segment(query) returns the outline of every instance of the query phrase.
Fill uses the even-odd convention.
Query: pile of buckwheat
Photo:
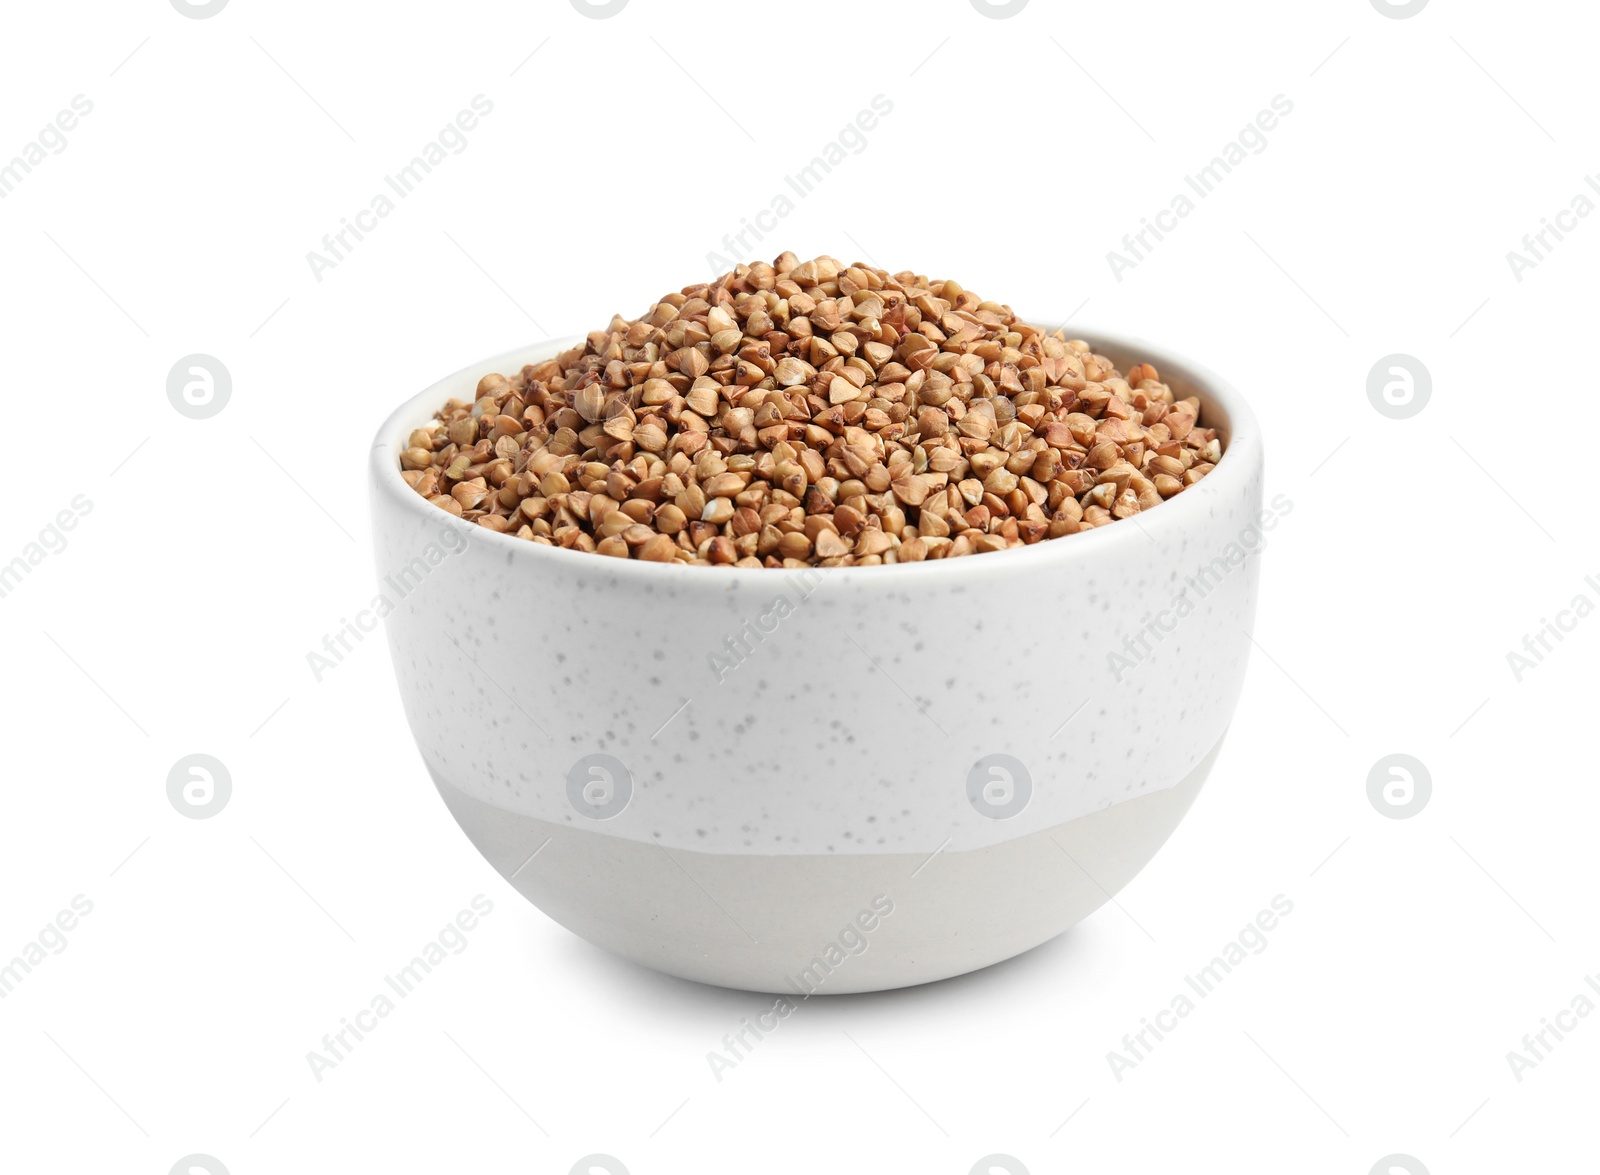
[[[741,567],[860,566],[955,557],[1008,549],[1133,517],[1201,480],[1222,456],[1216,430],[1200,427],[1197,398],[1178,399],[1147,362],[1123,374],[1088,345],[1017,320],[1009,307],[980,299],[957,282],[785,254],[661,298],[638,320],[615,319],[576,348],[510,375],[485,375],[473,403],[450,399],[428,427],[414,430],[401,459],[404,480],[427,500],[466,520],[531,542],[641,560]]]

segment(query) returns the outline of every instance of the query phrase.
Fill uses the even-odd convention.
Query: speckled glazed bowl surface
[[[1147,863],[1186,812],[1216,757],[1241,689],[1255,607],[1258,553],[1284,507],[1262,509],[1262,439],[1248,407],[1215,375],[1151,345],[1077,330],[1121,367],[1148,360],[1177,391],[1202,398],[1203,421],[1222,430],[1225,456],[1202,482],[1137,518],[1013,551],[907,565],[798,571],[663,566],[535,545],[462,522],[426,503],[403,483],[397,461],[407,436],[451,396],[471,400],[478,378],[551,357],[577,340],[558,340],[482,361],[418,394],[382,425],[371,455],[374,543],[388,633],[407,717],[424,761],[452,814],[492,865],[543,911],[604,949],[664,972],[725,986],[806,996],[894,988],[956,975],[1006,959],[1054,937],[1107,901]]]

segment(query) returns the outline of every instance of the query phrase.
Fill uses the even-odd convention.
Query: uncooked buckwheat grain
[[[983,300],[956,283],[788,253],[661,298],[638,320],[615,319],[574,349],[514,374],[482,377],[474,404],[450,399],[429,426],[412,432],[401,458],[402,478],[428,501],[466,520],[531,542],[648,561],[746,567],[861,566],[955,557],[1017,547],[1130,518],[1199,482],[1222,456],[1218,433],[1200,425],[1197,398],[1178,399],[1148,362],[1121,373],[1087,344],[1019,321],[1007,306]]]

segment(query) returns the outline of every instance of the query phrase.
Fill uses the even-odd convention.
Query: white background
[[[8,476],[0,563],[20,554],[78,493],[93,509],[0,605],[6,662],[6,817],[0,827],[0,961],[82,893],[94,909],[0,1004],[0,1169],[166,1173],[180,1156],[203,1152],[233,1171],[567,1171],[579,1156],[603,1151],[634,1172],[952,1172],[999,1151],[1036,1172],[1190,1170],[1367,1174],[1381,1156],[1404,1152],[1440,1173],[1593,1169],[1600,1016],[1590,1017],[1518,1083],[1505,1057],[1597,974],[1593,669],[1600,619],[1588,618],[1519,683],[1505,656],[1600,574],[1593,508],[1593,277],[1600,218],[1589,218],[1517,282],[1505,258],[1597,172],[1591,8],[1436,1],[1412,19],[1386,19],[1368,2],[1030,5],[999,21],[960,1],[770,5],[639,0],[599,21],[558,0],[440,6],[236,0],[209,20],[138,2],[7,6],[0,59],[0,161],[17,152],[80,93],[95,108],[0,204]],[[373,428],[400,398],[473,360],[547,335],[583,332],[709,274],[706,258],[880,92],[895,110],[746,260],[790,249],[951,277],[1034,318],[1067,318],[1157,340],[1225,374],[1252,400],[1268,434],[1268,489],[1295,502],[1264,557],[1258,645],[1230,739],[1190,818],[1114,905],[1026,958],[922,990],[810,1002],[719,1085],[704,1055],[769,1000],[670,980],[612,960],[529,907],[484,863],[445,813],[413,749],[378,638],[316,683],[305,656],[372,595],[363,465]],[[495,909],[444,966],[319,1084],[304,1058],[479,892]],[[1219,990],[1119,1083],[1105,1057],[1279,893],[1295,909]],[[495,108],[454,155],[320,283],[305,258],[480,92]],[[1280,93],[1294,111],[1141,265],[1115,279],[1105,257]],[[227,364],[233,399],[212,420],[185,419],[166,400],[168,369],[195,351]],[[168,768],[199,751],[228,765],[234,794],[215,818],[187,820],[167,802]],[[1393,751],[1426,763],[1434,795],[1414,819],[1386,819],[1367,801],[1367,771]],[[1414,419],[1388,420],[1367,401],[1368,369],[1398,351],[1427,365],[1434,395]]]

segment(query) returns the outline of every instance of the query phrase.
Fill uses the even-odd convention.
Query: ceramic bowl
[[[549,358],[578,340],[557,340],[481,361],[415,395],[382,425],[371,454],[373,532],[388,636],[407,718],[424,762],[452,815],[493,867],[549,916],[607,951],[661,971],[711,984],[801,997],[912,986],[981,968],[1045,943],[1104,904],[1150,860],[1187,811],[1216,758],[1242,687],[1256,602],[1258,553],[1286,504],[1262,508],[1262,441],[1252,413],[1231,387],[1201,367],[1152,345],[1081,328],[1077,332],[1121,367],[1147,360],[1224,435],[1224,457],[1204,481],[1134,519],[1012,551],[906,565],[797,571],[666,566],[535,545],[463,522],[428,504],[402,482],[397,459],[409,433],[452,396],[470,400],[479,377]]]

